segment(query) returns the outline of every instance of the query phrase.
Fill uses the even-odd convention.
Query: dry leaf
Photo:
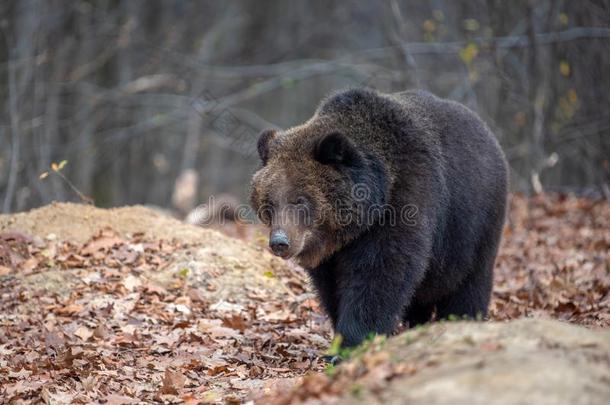
[[[186,377],[178,371],[171,371],[168,369],[166,369],[161,388],[160,387],[159,393],[163,395],[177,395],[184,385],[186,381]]]
[[[80,326],[73,334],[79,337],[83,340],[86,341],[90,339],[93,335],[93,331],[88,328],[84,326]]]

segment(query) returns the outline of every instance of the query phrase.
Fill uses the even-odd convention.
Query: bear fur
[[[344,346],[357,345],[371,333],[392,334],[401,320],[410,326],[451,316],[476,318],[486,315],[491,294],[494,264],[505,218],[507,191],[507,162],[494,135],[476,114],[459,103],[442,99],[424,91],[410,91],[388,94],[366,89],[351,89],[336,93],[323,100],[312,118],[303,124],[284,131],[266,130],[259,136],[258,151],[264,166],[252,177],[251,202],[263,223],[270,227],[270,246],[274,254],[287,259],[292,258],[307,270],[336,332],[342,336]]]

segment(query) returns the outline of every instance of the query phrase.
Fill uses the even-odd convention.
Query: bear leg
[[[329,317],[330,317],[333,327],[336,327],[337,319],[337,311],[338,301],[337,292],[338,290],[335,272],[332,266],[328,264],[322,264],[316,268],[308,271],[308,273],[323,307]]]
[[[486,316],[491,295],[492,285],[492,268],[488,267],[475,272],[468,276],[457,290],[440,302],[437,306],[437,319],[446,319],[451,316],[455,316],[459,318],[466,318],[475,319]]]
[[[446,319],[451,316],[464,317],[474,319],[481,317],[486,317],[493,287],[493,272],[500,238],[500,234],[502,227],[502,221],[497,219],[494,223],[491,219],[489,228],[484,237],[479,240],[476,257],[473,261],[473,270],[462,283],[457,290],[437,304],[437,319]],[[503,218],[501,215],[495,218]]]
[[[413,302],[410,306],[406,308],[403,318],[403,322],[410,328],[429,322],[431,320],[434,309],[434,305],[426,305]]]
[[[397,268],[389,267],[378,266],[365,266],[341,273],[339,298],[338,315],[335,331],[343,337],[342,347],[350,347],[358,345],[371,334],[382,334],[389,335],[394,332],[403,314],[404,304],[409,302],[413,294],[411,278],[408,273],[402,272]]]

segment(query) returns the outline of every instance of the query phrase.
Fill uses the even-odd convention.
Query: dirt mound
[[[260,403],[295,404],[316,404],[321,403],[344,404],[457,404],[603,404],[610,398],[610,331],[595,331],[561,322],[548,320],[523,319],[504,323],[449,322],[431,325],[387,340],[379,339],[369,344],[367,349],[352,356],[351,361],[332,370],[325,375],[320,374],[308,376],[291,392],[275,397],[268,397]]]
[[[90,242],[102,229],[107,229],[121,237],[130,238],[134,235],[151,240],[179,241],[183,246],[174,250],[171,258],[168,262],[143,276],[167,286],[174,282],[178,273],[193,286],[206,288],[209,299],[248,300],[247,295],[243,294],[245,288],[268,290],[269,298],[286,293],[286,288],[277,277],[269,277],[269,272],[289,273],[294,271],[283,262],[269,254],[259,246],[228,237],[217,231],[184,223],[162,212],[143,206],[131,206],[103,209],[88,205],[69,203],[54,203],[25,213],[0,216],[0,234],[13,232],[40,240],[63,241],[79,244]],[[55,292],[68,291],[74,281],[71,272],[59,272],[51,268],[46,270],[44,276],[39,274],[26,274],[23,281],[45,286]]]
[[[312,294],[303,271],[275,258],[257,245],[228,237],[216,231],[185,224],[146,207],[127,207],[106,210],[84,205],[54,204],[29,212],[0,218],[0,402],[25,403],[42,399],[49,403],[132,402],[203,402],[241,401],[256,391],[265,391],[279,380],[287,385],[308,370],[321,370],[319,355],[328,345],[330,330]]]
[[[103,209],[89,205],[69,203],[55,203],[24,213],[19,213],[12,215],[0,215],[0,232],[15,231],[43,237],[53,233],[59,239],[82,243],[89,239],[102,228],[109,227],[123,235],[129,234],[142,233],[152,238],[167,239],[177,238],[185,242],[195,242],[208,243],[216,238],[222,239],[218,233],[209,230],[187,225],[162,212],[142,206],[129,206],[117,208]]]

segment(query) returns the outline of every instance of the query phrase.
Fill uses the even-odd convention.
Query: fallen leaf
[[[186,377],[178,371],[171,371],[168,369],[166,369],[161,387],[159,393],[163,395],[178,395],[180,390],[184,385],[186,381]]]
[[[122,283],[128,291],[132,291],[141,285],[142,285],[140,278],[132,275],[128,275],[123,281]]]
[[[73,334],[79,337],[84,341],[88,340],[93,336],[94,332],[88,328],[84,326],[80,326]]]

